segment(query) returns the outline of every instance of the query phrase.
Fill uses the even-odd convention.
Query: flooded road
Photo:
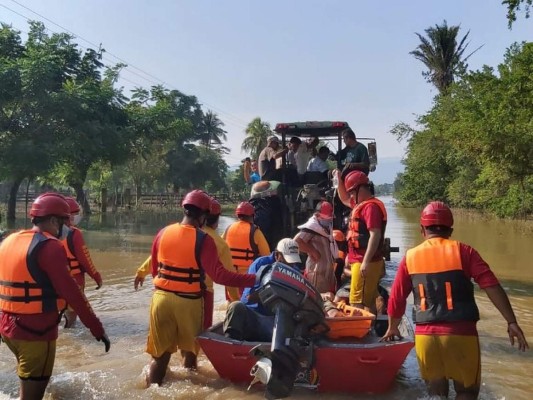
[[[247,392],[245,387],[232,385],[220,378],[203,354],[199,360],[199,371],[192,373],[181,368],[181,358],[175,354],[170,363],[171,370],[163,386],[145,389],[144,378],[150,357],[144,351],[148,326],[148,310],[153,286],[149,277],[139,291],[133,290],[133,279],[136,269],[149,254],[152,239],[160,228],[177,219],[177,215],[143,214],[95,216],[83,221],[81,225],[95,264],[103,276],[104,286],[96,292],[94,283],[88,278],[86,294],[105,327],[112,342],[111,352],[106,354],[101,343],[96,342],[85,327],[79,323],[74,329],[67,331],[60,329],[56,362],[52,379],[46,394],[45,399],[111,399],[262,399],[262,390],[258,387]],[[466,214],[456,216],[454,238],[465,242],[476,248],[497,274],[510,297],[519,321],[530,343],[533,344],[533,234],[525,234],[514,230],[512,224],[478,219]],[[520,354],[509,345],[505,322],[483,292],[478,290],[476,295],[482,318],[478,326],[481,338],[482,360],[482,381],[481,398],[487,400],[524,400],[532,398],[533,388],[531,373],[533,366],[533,352]],[[413,350],[399,372],[394,388],[386,395],[325,395],[297,389],[291,398],[302,399],[423,399],[426,390],[419,376]],[[394,246],[399,246],[401,252],[393,255],[393,261],[387,265],[387,282],[392,282],[396,266],[406,249],[421,242],[418,222],[419,210],[394,208],[389,198],[384,198],[389,211],[388,234]],[[14,357],[5,345],[0,345],[0,400],[17,398],[18,386]],[[215,322],[224,318],[224,297],[222,287],[216,286]],[[222,217],[219,230],[223,230],[233,219]]]

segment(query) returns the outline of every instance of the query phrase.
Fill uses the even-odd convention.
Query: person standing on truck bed
[[[357,142],[355,134],[352,129],[348,128],[341,133],[346,147],[340,150],[337,156],[337,167],[342,173],[342,178],[345,178],[348,173],[355,170],[360,171],[367,175],[368,175],[370,166],[368,150],[364,144]]]
[[[267,145],[260,153],[257,161],[258,161],[259,174],[262,180],[274,180],[281,181],[281,176],[280,171],[276,171],[276,159],[280,158],[288,152],[289,148],[280,149],[280,145],[279,140],[276,136],[270,136],[267,141]]]

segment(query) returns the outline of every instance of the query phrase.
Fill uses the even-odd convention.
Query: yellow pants
[[[358,262],[350,264],[351,268],[351,280],[349,300],[350,304],[362,304],[366,307],[375,307],[376,299],[378,296],[378,285],[380,280],[384,273],[385,264],[383,260],[373,262],[369,263],[365,278],[362,277],[360,271],[361,263]]]
[[[201,332],[203,323],[203,299],[189,299],[178,296],[173,293],[157,290],[153,294],[150,311],[150,321],[146,352],[156,358],[162,356],[164,352],[174,353],[179,349],[197,354],[200,348],[196,340],[196,336]]]
[[[20,379],[37,380],[44,380],[49,378],[52,374],[55,359],[56,349],[56,341],[31,341],[11,339],[6,337],[2,337],[3,341],[17,358],[17,373]]]
[[[478,336],[446,335],[416,335],[415,340],[415,348],[421,375],[424,380],[429,381],[441,379],[451,379],[460,383],[466,388],[480,386],[481,371],[479,341]]]

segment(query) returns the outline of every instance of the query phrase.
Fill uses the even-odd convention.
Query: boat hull
[[[323,392],[370,393],[380,393],[388,391],[394,382],[397,373],[414,344],[412,338],[412,330],[404,317],[402,332],[405,338],[400,341],[388,342],[379,342],[379,338],[368,335],[364,339],[338,340],[319,340],[315,346],[315,362],[311,368],[303,368],[298,374],[295,386],[302,386]],[[201,347],[221,378],[226,379],[234,383],[249,384],[253,378],[249,372],[257,360],[249,351],[257,345],[266,343],[239,341],[224,337],[221,333],[221,324],[217,324],[200,335],[198,339]]]

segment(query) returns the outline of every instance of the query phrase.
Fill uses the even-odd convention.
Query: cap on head
[[[316,209],[316,214],[318,218],[326,220],[330,220],[333,219],[333,208],[332,204],[326,201],[322,201],[317,204]]]
[[[188,205],[194,206],[203,211],[210,212],[211,204],[211,197],[205,192],[201,190],[196,189],[186,194],[182,202],[182,206],[184,207]]]
[[[49,192],[41,195],[36,198],[32,204],[30,212],[30,217],[36,217],[55,216],[68,218],[70,215],[70,208],[64,196],[58,193]]]
[[[221,214],[221,206],[217,199],[212,198],[211,200],[210,215],[216,216]]]
[[[344,234],[341,230],[333,230],[333,237],[335,241],[337,241],[341,242],[346,240],[346,238]]]
[[[270,143],[277,142],[279,145],[279,140],[276,136],[272,136],[267,139],[267,144],[272,144]]]
[[[369,180],[367,175],[360,171],[353,171],[348,173],[344,179],[344,183],[346,191],[349,192],[355,190],[360,186],[369,184]]]
[[[283,257],[287,263],[301,263],[301,259],[299,253],[299,248],[298,243],[294,240],[290,238],[284,238],[278,242],[276,249],[279,252],[283,255]]]
[[[449,207],[444,203],[440,201],[435,201],[428,203],[421,213],[420,224],[425,227],[438,225],[443,226],[450,228],[452,227],[454,222],[452,213]]]
[[[70,210],[70,214],[76,214],[80,212],[80,206],[76,199],[72,197],[65,197],[65,199],[69,205]]]
[[[252,204],[248,202],[240,202],[236,208],[235,213],[237,215],[252,216],[255,214],[255,210]]]

